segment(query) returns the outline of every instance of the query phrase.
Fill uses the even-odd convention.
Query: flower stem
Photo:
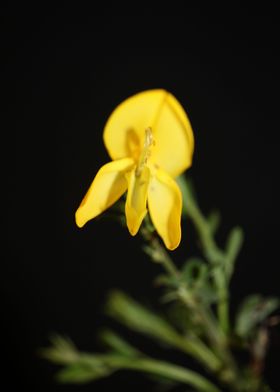
[[[123,364],[118,364],[125,369],[129,369],[142,372],[154,374],[159,376],[163,376],[175,381],[190,385],[194,387],[199,391],[206,392],[222,392],[217,387],[205,378],[197,373],[185,368],[169,363],[161,361],[150,359],[134,359],[133,361],[129,360],[125,360]]]
[[[198,233],[205,257],[213,267],[213,277],[216,287],[219,301],[217,310],[220,327],[226,335],[229,333],[230,326],[229,321],[228,292],[228,283],[225,274],[223,270],[227,256],[217,245],[213,237],[213,232],[206,217],[202,213],[192,193],[190,185],[185,178],[180,178],[179,182],[183,195],[184,204],[186,205],[186,213],[192,221]]]
[[[180,275],[180,271],[177,268],[172,259],[169,255],[165,248],[162,246],[157,238],[153,238],[153,247],[161,257],[158,260],[169,275],[174,277],[174,278],[178,279]]]
[[[93,355],[81,352],[78,356],[76,360],[78,367],[74,376],[79,376],[79,372],[85,368],[90,375],[91,370],[94,376],[99,369],[99,375],[97,372],[97,377],[103,377],[116,371],[123,370],[128,370],[142,372],[154,375],[159,377],[162,379],[167,379],[191,386],[197,391],[204,392],[220,392],[222,391],[210,381],[203,376],[196,372],[184,367],[176,365],[172,363],[147,357],[133,357],[116,354],[95,354]],[[66,374],[64,371],[60,376],[60,381],[69,382],[65,377],[69,375],[66,368]]]
[[[145,247],[145,251],[149,254],[153,261],[161,264],[167,273],[177,281],[178,293],[178,298],[189,308],[193,308],[197,312],[199,312],[201,320],[207,327],[206,329],[209,336],[210,340],[214,341],[214,346],[219,346],[224,339],[221,339],[219,328],[215,324],[214,318],[208,317],[205,313],[205,309],[198,310],[197,304],[194,304],[192,298],[188,296],[188,293],[182,285],[180,278],[181,274],[166,250],[157,238],[153,237],[152,233],[146,228],[141,229],[141,232],[145,239],[149,242],[149,246]],[[185,350],[185,345],[181,340],[179,343],[179,347],[187,352],[204,364],[207,368],[216,373],[222,368],[222,359],[212,351],[197,337],[193,341],[189,342],[185,341],[186,345],[190,345],[192,348],[189,347]]]

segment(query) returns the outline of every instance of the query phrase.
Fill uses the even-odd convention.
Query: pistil
[[[151,147],[155,144],[153,136],[151,127],[149,127],[145,129],[145,135],[144,144],[135,173],[136,177],[140,176],[143,170],[143,169],[147,164],[149,158],[151,154]]]

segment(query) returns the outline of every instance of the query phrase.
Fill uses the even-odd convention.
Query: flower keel
[[[166,246],[169,250],[173,250],[178,247],[181,239],[181,224],[182,202],[182,197],[181,192],[176,182],[166,173],[162,170],[158,169],[150,184],[148,195],[148,207],[152,221],[158,233],[163,240]]]
[[[126,218],[128,228],[131,235],[136,235],[147,212],[147,203],[148,189],[150,181],[150,172],[149,167],[145,166],[141,169],[141,173],[137,173],[137,169],[131,172],[131,173],[128,177],[128,191],[125,208]]]

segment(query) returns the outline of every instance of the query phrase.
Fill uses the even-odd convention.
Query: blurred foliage
[[[102,353],[84,353],[79,351],[70,339],[58,336],[51,336],[51,346],[41,350],[39,355],[63,367],[57,374],[57,380],[64,383],[83,383],[110,376],[117,370],[130,370],[139,371],[147,375],[164,388],[171,388],[179,384],[184,384],[192,391],[268,392],[272,391],[263,379],[263,371],[269,340],[268,326],[272,315],[279,309],[279,299],[271,297],[266,298],[259,294],[251,295],[243,300],[234,318],[230,317],[229,306],[230,293],[229,286],[236,260],[243,243],[243,230],[239,227],[232,228],[228,236],[224,248],[217,245],[215,238],[221,219],[220,215],[216,210],[207,217],[200,211],[191,182],[182,177],[177,180],[183,195],[183,210],[185,218],[190,219],[196,229],[202,256],[188,258],[179,270],[167,251],[161,243],[149,218],[145,219],[141,232],[145,243],[143,249],[152,261],[162,266],[164,272],[155,278],[156,287],[161,287],[161,313],[143,306],[124,292],[116,291],[109,293],[105,308],[106,314],[113,319],[136,333],[156,342],[164,349],[176,350],[190,357],[200,365],[202,371],[198,372],[176,364],[152,358],[113,331],[106,329],[100,331],[99,338],[106,350]],[[236,354],[237,349],[246,353],[245,360]],[[274,326],[280,320],[274,314]],[[208,379],[210,373],[215,382]]]
[[[235,334],[241,338],[247,339],[253,336],[260,324],[266,320],[268,316],[272,313],[278,308],[280,304],[279,299],[271,297],[267,298],[262,297],[260,294],[255,294],[249,296],[244,300],[240,306],[236,315],[235,328]]]

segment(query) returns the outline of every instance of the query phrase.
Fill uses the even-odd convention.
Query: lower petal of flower
[[[84,226],[88,221],[94,218],[108,208],[118,200],[127,189],[127,182],[125,177],[125,173],[133,168],[134,162],[131,158],[125,158],[111,162],[101,167],[94,179],[75,215],[76,220],[76,224],[80,227]]]
[[[133,170],[128,177],[128,191],[125,208],[127,225],[131,235],[136,235],[147,212],[147,198],[148,188],[150,180],[150,171],[147,166],[144,166],[141,171],[141,172],[136,174],[136,170]]]
[[[161,170],[157,170],[156,175],[151,181],[148,193],[148,206],[150,215],[153,223],[158,233],[164,241],[166,247],[171,250],[175,249],[179,245],[181,238],[181,224],[182,202],[182,197],[181,192],[176,182],[165,172]]]

